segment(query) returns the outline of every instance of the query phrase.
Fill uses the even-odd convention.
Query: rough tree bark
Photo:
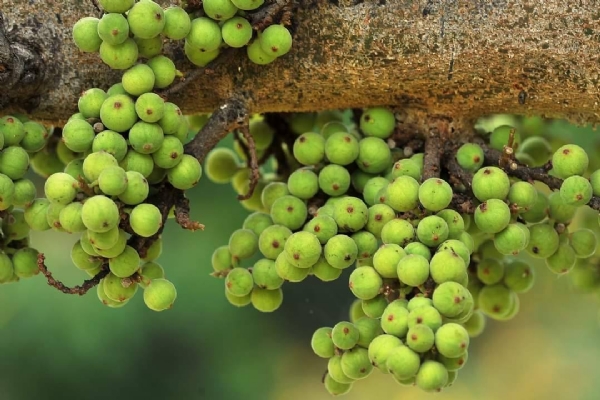
[[[596,1],[478,0],[439,1],[435,0],[296,0],[298,9],[294,16],[295,43],[292,52],[269,66],[252,65],[243,53],[227,64],[218,66],[212,75],[203,75],[171,99],[187,113],[210,112],[237,92],[244,91],[251,95],[250,110],[254,112],[285,111],[314,111],[323,109],[388,105],[425,110],[432,114],[450,115],[467,120],[486,114],[498,112],[566,117],[580,123],[597,121],[599,90],[600,16]],[[70,28],[80,17],[99,14],[90,0],[56,0],[48,1],[0,0],[0,7],[13,53],[19,48],[25,62],[16,80],[10,76],[16,65],[0,36],[0,83],[0,107],[2,114],[16,109],[27,111],[38,119],[60,124],[75,111],[78,94],[90,87],[106,88],[119,79],[120,73],[102,64],[96,54],[83,54],[76,49],[70,37]],[[170,50],[182,72],[194,68],[185,59],[180,46]]]

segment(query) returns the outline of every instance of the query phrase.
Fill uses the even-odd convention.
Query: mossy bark
[[[449,1],[427,0],[371,0],[354,5],[352,1],[303,1],[294,15],[294,47],[289,54],[267,66],[252,65],[242,49],[232,62],[216,67],[212,74],[203,74],[170,99],[180,105],[186,113],[209,112],[237,93],[245,92],[251,99],[249,106],[252,112],[297,111],[313,111],[338,108],[386,105],[426,111],[431,114],[455,116],[465,120],[492,113],[538,114],[553,117],[566,117],[577,122],[594,122],[598,119],[600,32],[600,12],[595,2],[573,2],[558,0],[468,0]],[[75,112],[79,93],[90,87],[106,88],[119,80],[121,72],[111,70],[99,60],[98,55],[80,53],[73,44],[70,35],[71,26],[81,17],[99,14],[90,0],[56,0],[50,1],[0,0],[0,9],[4,15],[10,41],[28,43],[35,47],[44,64],[43,76],[36,86],[36,96],[27,96],[26,100],[10,93],[0,94],[10,100],[2,112],[25,109],[38,119],[59,123]],[[180,43],[169,47],[177,65],[184,72],[195,68],[185,60]]]

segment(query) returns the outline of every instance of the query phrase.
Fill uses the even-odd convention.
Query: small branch
[[[463,214],[474,214],[476,207],[475,201],[469,195],[461,193],[457,193],[453,193],[453,197],[449,207],[450,208]]]
[[[278,168],[276,172],[284,178],[287,178],[291,172],[285,152],[283,146],[287,147],[288,151],[292,152],[294,143],[297,136],[291,129],[288,122],[283,113],[267,113],[265,116],[265,120],[277,133],[274,138],[274,142],[277,141],[277,144],[272,144],[273,148],[273,155],[276,157]]]
[[[443,146],[442,139],[437,135],[430,133],[425,142],[423,173],[422,180],[424,181],[430,178],[439,178],[440,174],[440,163],[443,152],[442,153]]]
[[[275,22],[275,18],[279,13],[283,11],[283,15],[280,22],[286,25],[290,25],[290,20],[291,0],[274,0],[273,3],[265,7],[250,15],[248,19],[255,30],[260,31],[264,30],[268,26]]]
[[[71,288],[66,286],[60,281],[54,278],[51,273],[47,268],[45,264],[45,257],[43,253],[39,253],[37,263],[39,269],[47,279],[49,285],[66,294],[72,294],[81,296],[85,294],[91,289],[99,284],[101,280],[109,273],[109,269],[106,266],[106,262],[102,266],[102,270],[91,279],[85,280],[83,284]]]
[[[98,0],[91,0],[92,3],[94,7],[98,12],[101,17],[103,13],[103,11],[99,5]]]
[[[511,128],[509,134],[508,143],[503,146],[503,150],[499,160],[499,164],[500,168],[505,169],[509,168],[510,169],[515,169],[515,159],[514,154],[515,150],[514,146],[515,132],[516,132],[515,128]]]
[[[212,61],[204,67],[193,66],[194,68],[180,79],[179,82],[172,84],[169,88],[155,92],[164,99],[168,99],[170,95],[177,93],[193,82],[200,76],[203,74],[212,74],[217,66],[230,63],[235,53],[236,48],[227,48],[220,53],[215,60]]]
[[[191,13],[197,11],[203,11],[203,9],[202,5],[203,1],[201,0],[188,0],[184,9],[189,13]]]
[[[191,142],[185,146],[185,153],[194,156],[201,162],[209,151],[222,139],[230,132],[245,125],[248,119],[248,113],[245,99],[234,97],[229,100],[215,111],[204,126]]]
[[[190,209],[189,200],[181,192],[181,196],[176,200],[175,207],[175,215],[177,223],[183,228],[189,230],[193,231],[200,230],[204,230],[205,226],[204,225],[190,219]]]
[[[357,127],[360,125],[360,120],[362,116],[363,112],[363,109],[359,108],[353,108],[352,111],[352,117]]]
[[[458,163],[455,157],[455,152],[451,152],[446,154],[444,160],[444,165],[447,170],[449,174],[451,183],[455,186],[462,184],[471,193],[471,188],[473,175],[462,168]]]
[[[241,134],[240,130],[235,130],[234,133],[234,139],[241,148],[244,154],[245,158],[245,159],[249,161],[251,157],[250,151],[248,147],[247,143],[244,142],[242,138],[243,135]]]
[[[239,129],[247,143],[247,148],[250,157],[247,159],[248,166],[251,170],[250,182],[248,191],[246,194],[238,196],[238,200],[247,200],[252,196],[257,185],[260,177],[260,172],[258,163],[255,143],[253,138],[249,131],[249,126],[245,125]]]
[[[532,168],[527,166],[515,160],[512,163],[510,168],[504,169],[507,174],[527,182],[539,181],[545,184],[552,190],[559,190],[564,180],[555,177],[548,174],[550,167],[549,163],[547,166]],[[491,148],[487,145],[481,142],[480,145],[484,151],[485,161],[486,165],[499,166],[502,156],[502,152]],[[589,203],[587,205],[592,209],[600,211],[600,196],[593,196]]]
[[[528,182],[538,181],[546,184],[549,188],[558,190],[562,184],[562,180],[548,174],[548,169],[545,167],[530,168],[515,160],[513,165],[517,168],[508,168],[504,169],[507,174]],[[500,163],[503,153],[497,150],[490,148],[487,144],[481,143],[480,144],[484,152],[484,157],[486,165],[496,166],[500,166]]]
[[[128,241],[128,245],[134,248],[142,258],[146,256],[148,248],[159,238],[163,231],[168,219],[168,216],[171,210],[176,203],[177,196],[183,196],[183,192],[180,190],[175,188],[166,182],[157,188],[156,194],[148,198],[145,202],[155,205],[160,210],[162,218],[162,224],[158,232],[154,235],[150,237],[143,237],[133,234]],[[121,222],[128,225],[128,219]]]

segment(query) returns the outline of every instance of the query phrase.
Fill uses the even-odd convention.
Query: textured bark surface
[[[232,62],[218,66],[213,74],[204,74],[170,100],[176,102],[186,113],[209,112],[239,91],[245,91],[253,98],[249,108],[254,112],[281,111],[311,111],[338,108],[386,105],[426,110],[430,113],[470,119],[481,115],[499,112],[567,117],[579,123],[597,121],[599,96],[600,13],[596,1],[532,0],[468,0],[446,1],[424,0],[373,0],[354,5],[352,1],[324,1],[320,4],[301,4],[295,16],[295,40],[292,52],[270,65],[261,66],[250,64],[243,49]],[[37,86],[38,96],[35,100],[12,102],[12,106],[27,106],[34,117],[55,122],[68,118],[76,109],[78,94],[90,87],[106,88],[119,80],[121,72],[111,70],[99,60],[99,55],[79,53],[70,37],[71,26],[81,17],[99,14],[90,0],[0,0],[0,6],[11,41],[33,42],[46,65],[43,83]],[[173,47],[173,55],[179,68],[184,72],[194,67],[186,61],[179,44]]]

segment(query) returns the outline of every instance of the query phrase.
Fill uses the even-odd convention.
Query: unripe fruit
[[[202,4],[205,14],[209,17],[215,20],[222,21],[228,20],[234,16],[239,9],[229,0],[205,0]]]
[[[103,62],[113,69],[121,70],[125,70],[135,65],[139,54],[136,42],[133,39],[129,38],[122,43],[117,45],[111,45],[106,42],[102,42],[99,49],[100,56]]]
[[[114,227],[114,228],[108,231],[104,232],[96,232],[88,230],[85,234],[89,243],[97,249],[105,250],[110,249],[117,244],[119,239],[120,231],[118,227]]]
[[[126,171],[120,167],[116,166],[112,166],[103,170],[100,174],[98,178],[98,184],[101,191],[105,194],[110,196],[114,196],[122,194],[127,188],[128,183]]]
[[[293,172],[288,179],[288,189],[291,194],[302,199],[310,199],[317,193],[319,188],[318,177],[314,172],[308,169],[301,168]]]
[[[120,13],[108,13],[103,15],[98,24],[98,34],[103,41],[111,45],[119,45],[129,38],[129,25],[126,18]]]
[[[177,296],[177,292],[173,284],[169,281],[165,279],[155,279],[151,281],[151,283],[144,291],[144,302],[152,311],[162,311],[171,308]]]
[[[313,165],[317,164],[323,160],[325,153],[325,140],[322,135],[312,132],[308,132],[300,135],[295,141],[293,147],[293,154],[299,163],[306,165]]]
[[[90,53],[97,52],[100,48],[102,40],[98,34],[98,26],[100,19],[93,17],[85,17],[78,20],[74,25],[72,31],[72,36],[76,45],[81,51]]]
[[[164,9],[164,16],[165,24],[162,33],[168,38],[174,40],[182,40],[187,36],[191,28],[191,21],[187,12],[179,6],[172,6]]]
[[[593,195],[593,191],[591,183],[585,177],[574,175],[576,176],[571,176],[565,179],[561,185],[560,190],[560,195],[565,204],[573,206],[581,206],[587,204],[591,199]]]
[[[465,170],[473,172],[478,170],[482,165],[484,161],[484,154],[482,148],[478,144],[470,143],[463,144],[457,151],[456,156],[458,164]]]
[[[40,271],[38,267],[37,261],[39,252],[35,249],[26,247],[17,250],[12,256],[12,260],[14,273],[17,277],[22,278],[28,278],[37,275]]]
[[[381,317],[381,326],[384,332],[399,337],[404,337],[408,331],[408,316],[409,312],[406,308],[406,302],[401,300],[395,300],[388,304]]]
[[[559,235],[553,227],[547,224],[537,224],[529,226],[530,234],[530,239],[527,247],[527,251],[532,257],[545,259],[549,257],[558,249],[559,243]]]
[[[325,245],[323,251],[324,256],[328,263],[334,268],[343,269],[347,268],[355,262],[358,254],[358,248],[355,242],[350,237],[340,234],[332,237]]]
[[[84,118],[100,118],[100,110],[103,103],[108,97],[108,94],[101,89],[97,88],[91,88],[82,93],[78,101],[78,107],[79,111]],[[64,128],[63,130],[63,138],[64,136]]]
[[[313,334],[311,341],[311,346],[314,353],[318,356],[322,358],[332,358],[335,354],[334,350],[335,350],[333,342],[331,336],[332,328],[328,327],[324,327],[316,330]]]
[[[520,212],[525,212],[530,210],[536,203],[538,195],[537,189],[531,184],[527,182],[519,181],[520,182],[515,182],[511,185],[508,196],[509,204],[518,206]]]
[[[44,190],[46,197],[50,202],[65,205],[71,203],[77,195],[78,183],[73,177],[65,173],[57,173],[50,176],[45,183]]]
[[[227,275],[225,279],[225,286],[227,291],[232,295],[238,297],[242,297],[250,294],[254,286],[254,281],[251,273],[247,269],[243,268],[233,268]]]
[[[321,245],[315,234],[305,231],[300,231],[291,235],[285,242],[284,249],[288,262],[299,268],[309,268],[316,263],[321,255]]]
[[[105,12],[110,13],[124,13],[133,7],[135,0],[99,0],[99,4]]]
[[[253,32],[252,27],[248,20],[242,17],[234,17],[226,21],[221,28],[223,41],[230,47],[239,48],[248,44],[252,37]]]
[[[157,36],[149,39],[142,39],[138,37],[133,38],[137,46],[139,57],[142,57],[150,59],[157,56],[161,55],[163,48],[163,39],[161,36]]]
[[[437,330],[435,334],[435,342],[436,348],[441,355],[448,358],[456,358],[466,354],[470,342],[468,332],[461,325],[454,323],[446,323]]]
[[[110,272],[102,281],[101,284],[105,294],[110,300],[120,303],[126,302],[134,296],[137,291],[138,287],[137,283],[128,281],[116,276]]]
[[[366,266],[362,267],[359,267],[354,270],[350,276],[349,281],[349,287],[353,294],[358,298],[362,300],[370,300],[377,296],[381,287],[383,282],[381,277],[374,268]]]
[[[185,154],[184,154],[178,164],[167,172],[168,181],[177,189],[184,190],[190,189],[196,185],[201,177],[202,173],[202,168],[200,163],[195,157]]]
[[[387,143],[382,139],[375,137],[365,137],[359,141],[359,154],[356,163],[360,169],[366,172],[375,174],[383,172],[387,168],[390,163],[391,157],[391,152]]]
[[[355,161],[359,154],[359,143],[354,135],[346,132],[337,132],[330,135],[325,142],[325,154],[327,158],[331,163],[345,166]]]
[[[419,192],[419,183],[413,178],[409,176],[399,176],[390,183],[385,190],[385,203],[398,212],[406,212],[412,210],[418,206]]]
[[[89,182],[93,182],[97,180],[102,172],[106,169],[110,167],[117,167],[118,163],[116,159],[110,154],[108,152],[100,151],[101,152],[92,153],[85,157],[83,164],[83,170],[85,177]]]
[[[137,37],[144,39],[149,39],[158,36],[163,30],[165,23],[164,12],[160,5],[152,1],[142,1],[137,3],[131,8],[127,14],[127,19],[132,33]]]
[[[472,181],[472,187],[475,197],[482,202],[491,199],[505,199],[509,192],[510,188],[510,182],[506,173],[498,167],[486,167],[478,170],[474,175]]]
[[[423,362],[416,376],[416,380],[415,380],[417,387],[427,392],[431,392],[438,391],[446,385],[448,381],[448,372],[444,365],[436,361],[428,360]]]
[[[134,96],[139,96],[152,90],[156,79],[152,68],[145,64],[137,64],[129,69],[123,74],[122,81],[124,89],[130,94]]]
[[[75,202],[67,205],[60,211],[59,216],[59,221],[61,226],[66,232],[73,233],[82,232],[86,230],[86,228],[82,220],[82,209],[83,205],[79,202]]]
[[[114,201],[107,197],[102,195],[98,195],[89,198],[84,202],[82,210],[82,220],[87,229],[96,232],[105,232],[110,230],[117,226],[120,220],[120,217],[118,208]]]
[[[116,132],[124,132],[130,129],[134,125],[138,118],[135,109],[135,104],[131,97],[127,95],[115,95],[107,98],[102,105],[100,112],[100,117],[103,123],[107,128]]]
[[[475,209],[474,220],[477,226],[482,232],[489,233],[498,233],[508,226],[511,216],[509,207],[504,201],[494,198],[492,198],[482,203]]]
[[[351,182],[351,178],[347,169],[341,166],[333,164],[329,164],[322,169],[319,173],[318,180],[319,186],[321,190],[330,196],[339,196],[345,193],[349,189]]]
[[[389,334],[383,334],[373,339],[368,348],[368,355],[369,359],[373,365],[378,368],[384,373],[390,373],[387,363],[390,357],[394,352],[396,348],[404,347],[401,340],[397,337]],[[397,364],[405,364],[392,362],[393,366]],[[405,359],[405,357],[400,357],[401,359]]]
[[[583,175],[587,169],[589,162],[588,156],[584,149],[577,145],[573,144],[569,144],[561,147],[552,155],[552,171],[558,178],[565,179],[574,175]]]
[[[446,181],[438,178],[431,178],[424,181],[419,187],[419,200],[424,207],[428,210],[436,212],[446,208],[450,203],[452,199],[453,193],[452,189]]]
[[[132,229],[137,235],[144,237],[150,237],[156,234],[162,226],[162,216],[160,210],[154,204],[140,204],[132,209],[129,217],[129,221]]]
[[[112,155],[117,161],[121,162],[126,157],[128,146],[126,139],[119,133],[109,130],[104,130],[95,136],[92,143],[92,152],[99,152],[104,151]],[[83,159],[79,161],[83,164]]]
[[[288,53],[292,46],[292,37],[290,32],[284,25],[278,24],[273,24],[266,28],[259,36],[259,41],[261,48],[265,53],[275,57],[280,57]]]
[[[261,312],[272,312],[278,309],[281,305],[283,301],[283,292],[280,288],[273,290],[269,290],[256,287],[252,290],[251,297],[251,303],[255,309]]]
[[[250,10],[254,10],[261,6],[264,2],[264,0],[231,0],[233,4],[241,10],[250,11]]]
[[[186,43],[187,43],[205,53],[215,51],[218,49],[222,42],[221,28],[219,26],[214,20],[206,17],[199,17],[191,21],[191,28],[189,33],[186,38]]]
[[[140,259],[139,255],[133,247],[129,246],[125,246],[124,250],[118,255],[109,259],[109,267],[112,273],[117,276],[123,278],[128,277],[132,275],[139,269]]]
[[[446,240],[448,236],[448,225],[443,219],[437,216],[427,216],[418,223],[416,234],[417,233],[418,240],[427,246],[434,247]]]

